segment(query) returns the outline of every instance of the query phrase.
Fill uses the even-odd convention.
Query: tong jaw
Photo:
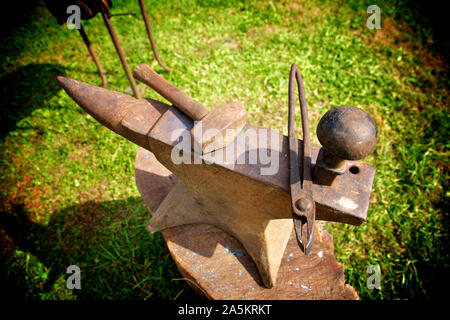
[[[299,245],[306,255],[312,251],[316,209],[312,191],[312,178],[311,161],[310,138],[308,123],[308,118],[306,102],[302,77],[295,64],[293,64],[290,71],[289,86],[289,115],[288,122],[290,161],[290,181],[291,203],[293,221],[297,239]],[[295,136],[295,92],[294,81],[297,82],[302,122],[303,140],[302,165],[300,166],[299,148],[298,141]],[[302,168],[301,174],[302,178],[300,180],[300,167]]]

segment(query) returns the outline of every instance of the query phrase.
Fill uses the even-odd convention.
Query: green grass
[[[435,297],[448,280],[449,252],[447,242],[449,101],[446,51],[431,21],[414,2],[381,2],[382,30],[369,30],[366,25],[368,1],[265,2],[261,1],[205,1],[152,1],[147,7],[161,58],[175,72],[167,73],[154,61],[136,1],[114,1],[113,12],[137,12],[137,17],[114,17],[113,21],[131,68],[145,61],[170,81],[212,109],[234,100],[241,101],[249,112],[249,122],[287,133],[287,90],[289,67],[295,61],[304,78],[312,133],[321,116],[332,107],[347,104],[357,106],[369,112],[378,124],[379,139],[375,152],[364,160],[377,168],[367,222],[359,227],[326,223],[326,228],[333,234],[337,260],[345,267],[347,282],[355,288],[362,299],[402,299]],[[78,32],[59,25],[40,2],[30,9],[0,40],[1,96],[1,163],[0,272],[2,294],[18,298],[39,299],[160,299],[193,298],[193,293],[180,278],[160,233],[149,235],[144,228],[150,216],[134,183],[134,160],[137,147],[102,126],[81,110],[57,85],[55,76],[61,74],[96,85],[102,84]],[[101,17],[97,16],[83,24],[103,66],[112,89],[132,92]],[[65,288],[66,269],[69,264],[78,264],[82,271],[82,291],[72,291]],[[379,265],[381,269],[381,290],[369,290],[366,285],[368,265]],[[161,98],[149,89],[139,85],[144,97]]]

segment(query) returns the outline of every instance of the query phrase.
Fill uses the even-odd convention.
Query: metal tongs
[[[307,108],[302,77],[295,64],[293,64],[290,71],[289,86],[289,110],[288,127],[289,139],[290,161],[290,181],[291,203],[294,227],[298,243],[300,247],[306,255],[310,253],[313,245],[313,239],[315,219],[315,203],[313,199],[312,186],[311,161],[310,138],[308,120]],[[302,165],[302,179],[300,179],[299,144],[295,136],[295,98],[294,77],[297,83],[302,121],[303,140]]]

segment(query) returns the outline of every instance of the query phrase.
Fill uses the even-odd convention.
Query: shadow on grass
[[[56,93],[61,90],[56,80],[56,76],[66,74],[62,66],[54,64],[30,64],[25,66],[17,68],[13,72],[2,75],[0,79],[0,140],[4,138],[10,131],[15,130],[19,121],[24,118],[30,115],[33,110],[45,106]]]
[[[172,281],[180,276],[171,258],[160,232],[152,236],[144,229],[149,217],[140,198],[133,198],[121,201],[100,202],[90,201],[80,205],[68,207],[54,214],[48,225],[40,225],[30,220],[30,214],[20,205],[13,208],[12,212],[0,212],[0,295],[8,299],[65,299],[69,298],[88,299],[174,299],[173,293],[182,293],[178,298],[190,299],[196,297],[184,281]],[[81,290],[72,291],[66,288],[66,268],[71,265],[78,265],[81,270]],[[17,249],[26,254],[18,257]]]
[[[27,29],[32,27],[32,22],[36,17],[36,8],[43,5],[39,0],[25,0],[21,1],[12,1],[8,3],[7,13],[5,13],[0,20],[0,36],[4,36],[13,32],[21,28],[27,28]],[[16,53],[20,51],[21,47],[20,45],[15,44],[10,46],[10,50],[9,54]]]

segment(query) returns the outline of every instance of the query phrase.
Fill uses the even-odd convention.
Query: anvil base
[[[284,299],[288,300],[305,299],[358,299],[357,294],[353,288],[345,283],[343,267],[335,260],[332,236],[317,222],[315,233],[315,240],[313,250],[310,255],[305,256],[298,247],[294,232],[292,233],[285,250],[279,270],[276,283],[273,288],[267,289],[263,284],[256,265],[238,240],[217,227],[204,224],[192,224],[169,228],[162,231],[169,250],[181,274],[188,280],[188,284],[198,293],[210,299],[252,299],[257,300]],[[174,187],[178,179],[168,170],[158,162],[152,153],[140,147],[136,157],[135,168],[136,184],[146,204],[151,212],[155,213],[162,202],[172,190],[171,197],[177,198]]]

